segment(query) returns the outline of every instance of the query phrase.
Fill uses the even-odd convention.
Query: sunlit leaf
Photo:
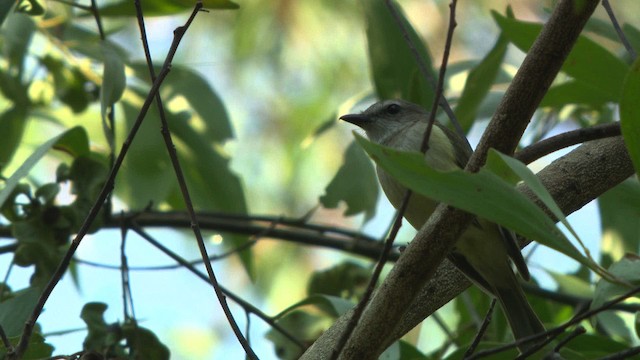
[[[155,0],[153,1],[145,1],[141,2],[143,10],[144,16],[161,16],[172,15],[188,11],[193,10],[195,2],[188,0]],[[116,3],[110,2],[99,9],[101,16],[136,16],[134,2],[125,0]],[[229,0],[202,0],[204,9],[238,9],[240,5]]]
[[[220,142],[230,139],[234,137],[232,126],[224,104],[218,94],[212,87],[210,83],[199,73],[183,66],[174,65],[162,85],[163,95],[164,99],[172,99],[180,96],[189,103],[191,109],[197,113],[202,120],[204,125],[202,129],[203,133],[212,141]],[[136,63],[131,66],[136,72],[137,76],[143,79],[149,79],[147,64]]]

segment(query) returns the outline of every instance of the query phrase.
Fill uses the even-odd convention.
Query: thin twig
[[[22,335],[14,353],[8,355],[8,359],[21,359],[27,348],[36,322],[46,302],[54,289],[66,271],[75,252],[80,244],[81,241],[88,232],[93,222],[101,210],[102,206],[108,195],[112,191],[114,184],[114,179],[120,168],[131,144],[141,125],[152,102],[159,90],[160,86],[166,77],[170,70],[170,62],[167,61],[159,73],[157,78],[150,90],[141,108],[140,112],[125,141],[123,142],[121,150],[97,198],[79,229],[68,250],[50,279],[37,302],[31,315],[25,323]],[[178,47],[181,37],[177,37],[172,44],[167,59],[172,59]]]
[[[341,353],[362,315],[373,294],[383,268],[387,261],[389,254],[402,223],[402,218],[408,206],[412,194],[412,190],[407,190],[396,214],[389,233],[385,241],[383,251],[381,252],[366,290],[362,298],[355,308],[352,316],[331,355],[331,359],[337,359]],[[421,150],[424,154],[428,149],[427,146],[433,124],[435,120],[435,114],[437,111],[439,99],[443,98],[443,86],[449,54],[452,42],[453,32],[456,25],[455,18],[455,11],[457,0],[452,0],[450,7],[450,19],[442,62],[441,66],[428,126],[425,132],[423,141],[421,145]],[[401,28],[413,51],[417,53],[406,32],[403,26],[396,9],[390,1],[385,1],[388,7]],[[421,62],[418,53],[418,61],[425,77],[428,72],[425,65]]]
[[[472,343],[466,351],[463,357],[465,359],[469,358],[475,351],[486,331],[488,327],[491,322],[493,313],[497,300],[495,297],[491,302],[483,322],[480,327]]]
[[[409,34],[408,30],[403,23],[402,18],[398,10],[391,0],[385,0],[385,3],[393,17],[417,63],[420,71],[427,83],[429,83],[434,89],[437,88],[435,79],[434,79],[432,74],[426,63]],[[438,97],[438,92],[435,90],[435,99],[438,99],[437,103],[440,105],[447,115],[457,132],[462,138],[466,139],[465,133],[458,121],[452,109],[447,100],[442,94]]]
[[[455,18],[455,15],[457,0],[453,0],[450,4],[450,12],[449,23],[441,67],[439,73],[438,80],[435,91],[436,99],[443,97],[444,86],[444,82],[451,46],[452,48],[452,41],[454,30],[457,25]],[[424,135],[420,150],[423,154],[428,150],[430,136],[435,120],[438,107],[438,102],[434,100],[429,116],[428,125]],[[467,137],[462,136],[463,138]]]
[[[586,333],[586,329],[582,326],[577,326],[570,334],[559,342],[554,348],[554,352],[558,352],[571,341],[577,337]]]
[[[189,191],[187,187],[185,178],[177,155],[176,148],[173,142],[164,110],[160,93],[156,93],[156,104],[159,111],[159,116],[162,124],[161,131],[179,186],[191,223],[191,227],[195,237],[203,260],[208,258],[207,250],[200,229]],[[242,333],[229,307],[223,292],[221,290],[210,262],[203,261],[216,296],[233,331],[248,357],[252,359],[258,358]],[[153,82],[155,72],[146,37],[146,33],[142,11],[139,0],[135,0],[138,21],[141,31],[141,37],[150,74]],[[198,1],[193,12],[185,26],[179,27],[174,31],[174,37],[181,38],[184,34],[188,26],[195,17],[196,13],[201,10],[203,6],[201,1]],[[169,57],[165,61],[165,65],[172,60]]]
[[[0,323],[0,338],[7,352],[10,353],[14,351],[13,345],[11,343],[8,338],[4,329]]]
[[[517,346],[526,343],[540,339],[546,338],[547,341],[537,344],[527,351],[527,354],[537,351],[554,338],[566,331],[570,327],[601,312],[612,309],[617,304],[640,292],[640,287],[636,287],[610,301],[605,303],[597,308],[587,311],[572,318],[572,319],[561,325],[545,332],[523,338],[511,343],[492,349],[479,352],[468,359],[469,360],[478,359],[484,357],[490,356]]]
[[[634,61],[637,57],[637,53],[625,35],[618,21],[608,0],[603,0],[602,4],[606,11],[617,34],[620,40],[629,54],[630,54]]]
[[[633,356],[640,354],[640,346],[636,346],[610,355],[605,357],[602,357],[598,360],[614,360],[631,359],[635,357]]]
[[[412,192],[407,189],[400,207],[397,211],[392,224],[389,234],[384,243],[384,247],[380,254],[377,262],[365,292],[355,308],[353,314],[348,323],[336,346],[332,352],[330,359],[334,360],[338,358],[340,354],[354,330],[366,307],[373,294],[374,290],[383,268],[386,262],[396,236],[402,224],[403,215],[408,205]]]
[[[302,349],[304,349],[305,345],[281,326],[274,321],[273,318],[264,313],[253,305],[233,293],[222,286],[219,287],[224,293],[228,297],[242,307],[246,312],[253,313],[284,336]],[[131,226],[132,230],[146,240],[152,245],[171,258],[183,266],[192,273],[205,282],[210,285],[211,284],[207,276],[199,271],[192,265],[156,240],[142,229],[134,220]]]

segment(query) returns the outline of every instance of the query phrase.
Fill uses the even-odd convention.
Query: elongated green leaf
[[[426,82],[419,70],[418,63],[404,38],[402,31],[387,7],[384,1],[374,0],[361,0],[367,26],[367,36],[370,64],[376,91],[380,98],[402,98],[422,105],[429,108],[433,100],[434,95],[435,81],[431,84]],[[412,40],[431,74],[431,78],[435,79],[432,68],[430,55],[428,49],[406,18],[395,1],[390,2],[397,9],[403,26]]]
[[[124,91],[126,84],[124,61],[118,51],[107,42],[101,42],[102,47],[101,47],[104,60],[103,83],[101,87],[100,97],[101,101],[101,112],[104,122],[107,112],[107,110],[120,99]]]
[[[556,227],[554,223],[540,208],[519,192],[509,183],[485,169],[473,174],[459,170],[448,172],[440,172],[428,167],[421,154],[404,152],[375,144],[356,134],[356,139],[378,165],[393,176],[401,183],[417,193],[472,213],[496,223],[556,250],[595,270],[600,270],[597,266],[582,255]]]
[[[625,281],[632,286],[625,286],[609,282],[604,279],[599,280],[596,286],[593,300],[591,304],[592,309],[599,307],[607,301],[616,296],[621,295],[630,290],[631,288],[640,284],[640,258],[636,255],[628,255],[617,262],[613,263],[609,270],[613,274]]]
[[[22,139],[27,121],[27,114],[26,109],[19,107],[12,107],[0,114],[0,133],[3,137],[3,141],[0,144],[0,171],[10,162]]]
[[[196,112],[202,120],[202,129],[208,138],[212,141],[220,142],[230,139],[234,137],[232,126],[223,102],[217,92],[213,89],[208,81],[200,74],[190,69],[177,65],[171,67],[171,72],[162,85],[162,91],[163,99],[168,100],[176,97],[181,96],[189,102],[190,108]],[[149,79],[147,63],[138,63],[131,65],[137,76],[142,79]]]
[[[229,169],[229,160],[206,135],[198,132],[191,126],[189,113],[174,113],[167,111],[167,116],[174,141],[179,144],[178,153],[192,200],[197,209],[222,211],[238,214],[245,214],[247,210],[243,186],[237,175]],[[119,194],[134,208],[146,207],[151,201],[155,204],[167,203],[175,209],[184,209],[184,201],[177,186],[176,178],[167,155],[167,151],[161,136],[158,113],[155,107],[149,111],[146,119],[142,125],[127,157],[122,173],[118,178],[116,188]],[[246,250],[238,253],[250,276],[254,276],[251,250]],[[247,241],[246,237],[229,234],[224,236],[224,243],[233,248],[242,245]],[[122,103],[128,123],[132,124],[138,113],[138,109],[124,100]]]
[[[627,148],[637,173],[640,173],[640,81],[640,58],[634,62],[629,71],[624,82],[624,86],[620,103],[620,113],[622,134]]]
[[[159,16],[172,15],[183,12],[193,10],[195,2],[188,0],[155,0],[153,1],[146,1],[142,2],[143,11],[145,16]],[[116,2],[117,3],[110,2],[99,10],[101,16],[135,16],[136,14],[134,3],[127,0]],[[233,1],[227,0],[202,0],[205,9],[238,9],[239,5]]]
[[[500,35],[496,43],[492,49],[478,65],[470,72],[466,81],[465,86],[455,109],[455,113],[458,120],[465,132],[469,130],[477,115],[481,103],[487,95],[498,74],[507,49],[508,41],[504,35]]]
[[[59,143],[65,149],[69,148],[70,144],[78,144],[77,137],[82,137],[86,138],[86,134],[84,129],[80,127],[75,127],[67,131],[54,137],[45,143],[39,146],[11,176],[7,180],[4,187],[0,192],[0,208],[10,195],[21,179],[28,175],[33,166],[53,147]],[[71,150],[71,153],[82,151],[78,149],[85,147],[82,145],[74,145],[75,150]],[[85,133],[83,135],[78,133]]]
[[[561,107],[570,104],[579,104],[590,105],[593,107],[599,107],[608,102],[618,100],[618,96],[614,93],[609,93],[603,90],[580,81],[573,80],[551,87],[544,97],[540,105],[542,107]]]
[[[323,206],[327,208],[336,208],[342,200],[348,205],[344,215],[349,216],[364,212],[365,214],[365,222],[371,219],[375,214],[376,205],[378,197],[379,187],[376,180],[375,170],[371,162],[367,156],[358,145],[354,142],[349,145],[346,151],[343,165],[340,167],[337,173],[325,190],[325,194],[320,197],[320,201]],[[359,179],[359,181],[354,181],[354,179]]]
[[[496,162],[500,162],[508,167],[516,175],[518,179],[522,180],[528,187],[544,204],[553,214],[571,233],[578,242],[582,245],[582,242],[575,231],[568,222],[562,211],[555,202],[550,194],[532,171],[525,165],[521,162],[513,158],[500,153],[496,151],[490,151],[487,162],[487,169],[493,170],[492,165],[495,166]]]
[[[625,63],[596,42],[584,36],[580,36],[562,67],[562,71],[574,78],[610,94],[620,94],[622,83],[628,67]],[[507,18],[495,12],[491,12],[498,25],[513,44],[526,53],[535,40],[542,28],[542,24],[521,21]],[[594,69],[606,69],[606,71],[594,71]]]
[[[636,219],[640,219],[640,185],[637,179],[630,179],[611,189],[598,198],[598,203],[601,217],[602,237],[601,250],[603,258],[601,262],[604,266],[610,265],[615,259],[619,259],[626,253],[636,253],[640,252],[640,222]]]

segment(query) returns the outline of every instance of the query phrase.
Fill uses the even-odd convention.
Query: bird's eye
[[[387,106],[386,111],[387,113],[393,115],[399,113],[401,108],[398,104],[397,104],[394,103]]]

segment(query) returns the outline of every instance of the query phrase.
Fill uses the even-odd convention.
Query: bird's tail
[[[544,332],[545,328],[531,307],[525,296],[524,292],[520,286],[505,288],[495,288],[494,290],[509,323],[515,339],[517,340]],[[519,350],[524,352],[536,343],[535,341],[525,343],[518,346]],[[515,275],[512,274],[515,282]]]

